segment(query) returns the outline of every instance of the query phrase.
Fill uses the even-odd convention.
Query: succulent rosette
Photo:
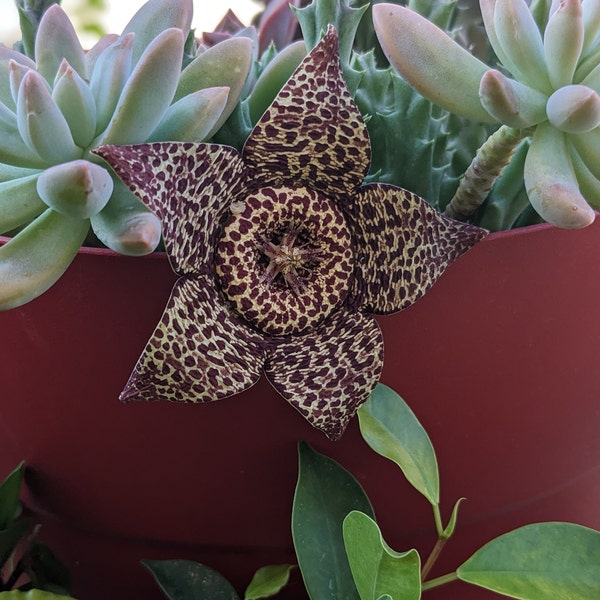
[[[427,98],[454,113],[474,120],[501,123],[523,135],[532,135],[524,167],[525,187],[532,205],[545,220],[558,226],[573,228],[588,226],[595,218],[594,208],[600,208],[600,5],[597,0],[568,0],[534,3],[538,12],[537,21],[525,0],[479,0],[489,42],[501,64],[502,70],[490,68],[452,40],[446,33],[413,11],[393,4],[378,4],[373,7],[374,25],[383,48],[391,63],[408,83]]]
[[[192,17],[192,0],[150,0],[135,14],[121,35],[106,35],[88,51],[84,51],[66,13],[56,4],[49,7],[40,18],[31,57],[0,45],[0,233],[14,236],[12,240],[0,248],[0,310],[19,306],[41,294],[61,276],[88,235],[90,223],[97,241],[122,254],[141,255],[154,251],[160,241],[161,224],[91,151],[102,144],[170,140],[203,141],[217,130],[237,104],[250,67],[252,42],[246,39],[229,40],[184,63],[184,51]]]
[[[338,439],[360,404],[366,400],[379,378],[383,362],[383,338],[373,314],[388,314],[411,305],[431,286],[447,266],[486,234],[483,229],[446,219],[420,198],[400,188],[382,184],[361,185],[370,165],[370,146],[366,128],[341,75],[336,29],[330,27],[324,38],[310,52],[253,129],[240,155],[234,148],[217,144],[163,143],[104,147],[97,150],[143,203],[162,220],[166,251],[179,276],[162,318],[138,362],[120,398],[207,402],[242,392],[257,382],[263,372],[278,392],[329,438]]]

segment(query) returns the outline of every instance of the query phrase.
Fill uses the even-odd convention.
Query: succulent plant
[[[377,4],[373,9],[375,28],[387,56],[402,77],[424,96],[450,111],[472,120],[503,124],[483,147],[447,212],[467,218],[474,212],[522,138],[531,136],[531,142],[524,161],[524,181],[529,200],[535,209],[545,220],[562,227],[583,227],[593,222],[600,201],[600,3],[594,0],[536,1],[530,8],[524,0],[480,0],[482,16],[489,41],[501,64],[501,68],[491,68],[462,47],[441,29],[408,8],[391,4]]]
[[[160,243],[161,227],[157,218],[138,201],[92,150],[102,144],[120,144],[167,140],[197,142],[212,136],[236,106],[251,66],[252,42],[246,38],[231,39],[191,58],[185,53],[192,15],[192,0],[150,0],[135,14],[121,35],[107,35],[85,53],[69,19],[60,6],[41,2],[46,9],[37,24],[35,11],[30,13],[29,28],[20,47],[32,56],[0,46],[0,233],[14,236],[0,248],[0,310],[23,304],[45,291],[61,276],[92,229],[94,238],[117,252],[138,255],[152,252]]]

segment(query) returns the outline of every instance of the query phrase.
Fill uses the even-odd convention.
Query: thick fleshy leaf
[[[258,27],[259,39],[259,54],[262,54],[268,48],[270,44],[274,44],[275,48],[280,51],[291,43],[298,24],[296,17],[290,7],[300,7],[300,0],[270,0],[261,16]]]
[[[352,511],[345,517],[343,525],[343,534],[345,546],[354,581],[362,600],[379,600],[384,595],[403,600],[419,600],[421,596],[420,556],[414,549],[401,553],[392,550],[385,541],[376,522],[367,515],[359,511]]]
[[[158,216],[162,223],[166,247],[173,269],[180,274],[210,271],[214,246],[219,226],[219,215],[244,189],[244,168],[239,155],[233,148],[216,145],[168,142],[133,146],[111,146],[99,148],[95,152],[106,160],[141,202]]]
[[[116,34],[105,34],[85,53],[86,71],[91,79],[98,57],[112,44],[118,40],[120,36]]]
[[[0,102],[0,164],[7,165],[12,165],[20,167],[41,167],[47,164],[37,153],[32,150],[25,144],[19,131],[17,115]]]
[[[229,89],[225,87],[203,89],[188,95],[170,106],[159,124],[149,137],[147,141],[183,141],[200,142],[206,139],[220,117],[226,105]]]
[[[39,197],[36,189],[39,173],[23,177],[14,179],[0,183],[0,234],[8,232],[27,223],[32,220],[44,211],[48,207]]]
[[[14,50],[8,48],[0,44],[0,81],[5,82],[9,81],[10,62],[13,61],[29,69],[36,69],[35,63],[26,56]],[[0,88],[0,102],[4,104],[12,110],[15,110],[15,102],[11,87],[4,84]]]
[[[198,275],[191,278],[182,278],[176,283],[162,317],[137,364],[121,396],[121,400],[163,400],[187,402],[207,402],[227,397],[241,392],[255,384],[260,377],[264,360],[264,340],[262,336],[231,316],[222,301],[211,275]]]
[[[390,63],[413,88],[432,102],[454,113],[476,121],[493,122],[494,120],[481,105],[478,94],[479,82],[488,67],[468,52],[453,40],[441,29],[417,13],[405,7],[386,3],[373,5],[373,21],[378,38]]]
[[[552,599],[587,600],[600,597],[600,532],[574,524],[549,522],[528,525],[510,532],[489,542],[458,568],[457,575],[462,580],[511,597],[526,600]]]
[[[394,390],[382,384],[377,384],[368,401],[360,407],[358,412],[361,434],[369,446],[376,452],[397,464],[413,487],[427,498],[432,505],[439,504],[439,474],[435,452],[428,435],[409,406]]]
[[[19,87],[17,102],[17,122],[20,133],[27,146],[49,164],[56,164],[80,158],[82,153],[81,149],[76,146],[67,121],[52,97],[47,84],[37,72],[29,71],[24,77]]]
[[[0,306],[0,311],[23,305],[40,295],[53,285],[62,275],[72,261],[84,240],[89,229],[89,221],[64,216],[50,209],[48,209],[0,249]]]
[[[135,256],[147,255],[155,250],[160,242],[161,236],[161,223],[157,216],[146,208],[130,191],[121,180],[113,178],[113,192],[107,204],[99,213],[92,215],[91,222],[94,233],[103,244],[120,254]]]
[[[127,144],[144,142],[160,121],[171,102],[177,85],[182,60],[184,39],[181,30],[172,28],[163,32],[148,46],[131,73],[115,107],[114,114],[106,129],[94,145],[109,144]]]
[[[524,172],[525,187],[531,203],[535,210],[547,221],[559,227],[572,228],[584,227],[594,222],[595,214],[580,192],[568,151],[565,135],[546,122],[537,126],[525,161]]]
[[[244,594],[244,600],[256,600],[273,596],[283,589],[288,584],[291,570],[297,565],[284,564],[279,565],[271,565],[260,568],[254,575]]]
[[[85,160],[78,160],[49,167],[39,177],[37,181],[37,190],[39,195],[46,204],[61,213],[72,217],[86,219],[99,212],[107,203],[111,195],[113,188],[111,176],[105,168]]]
[[[486,230],[450,219],[442,215],[423,199],[403,189],[383,184],[371,184],[361,187],[346,209],[356,240],[358,266],[352,292],[363,310],[377,314],[388,314],[407,308],[422,296],[435,282],[450,264],[488,234]]]
[[[151,572],[159,586],[169,600],[239,600],[239,597],[230,583],[218,572],[202,564],[187,560],[142,560],[142,564]]]
[[[596,177],[600,179],[600,127],[589,132],[579,135],[569,136],[569,141],[571,142],[586,165]]]
[[[331,27],[327,34],[300,65],[252,131],[242,151],[243,159],[253,171],[256,180],[264,184],[288,182],[313,188],[344,199],[345,195],[352,194],[366,176],[370,160],[369,137],[361,116],[344,82],[337,52],[338,37]]]
[[[292,512],[292,533],[296,554],[309,597],[316,600],[360,600],[352,577],[343,541],[343,520],[353,509],[374,517],[373,509],[364,491],[353,475],[335,461],[313,450],[308,444],[302,442],[298,445],[299,459],[299,472]]]
[[[52,84],[62,61],[66,60],[77,72],[83,79],[87,78],[84,52],[82,48],[73,25],[64,11],[57,3],[48,8],[42,17],[36,37],[35,46],[35,52],[37,71],[45,78],[48,83]]]
[[[594,90],[584,85],[568,85],[562,87],[552,94],[548,100],[546,107],[548,119],[553,126],[562,132],[579,134],[594,130],[600,125],[600,95]]]
[[[378,380],[383,364],[383,340],[381,332],[375,320],[369,316],[351,312],[342,308],[333,314],[320,326],[305,335],[286,338],[273,338],[274,348],[269,354],[264,373],[277,391],[315,427],[321,430],[332,440],[339,439],[360,405],[367,400]]]
[[[600,210],[600,181],[592,172],[584,162],[575,149],[572,146],[570,154],[574,171],[581,193],[589,204],[596,210]]]
[[[584,26],[584,42],[582,50],[582,57],[586,54],[594,42],[597,42],[597,36],[600,31],[600,3],[587,0],[582,5],[582,18]]]

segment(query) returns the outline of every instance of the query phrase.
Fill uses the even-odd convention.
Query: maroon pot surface
[[[386,540],[398,551],[416,546],[426,555],[435,541],[430,506],[406,483],[399,469],[367,448],[354,421],[341,441],[332,444],[316,431],[263,380],[245,394],[210,404],[120,403],[117,397],[162,311],[175,278],[163,255],[129,259],[104,251],[84,250],[54,288],[25,307],[1,313],[0,477],[24,459],[28,466],[26,505],[44,525],[43,535],[73,570],[77,592],[82,600],[163,597],[137,562],[140,558],[191,558],[206,562],[243,587],[255,569],[267,563],[293,560],[289,519],[297,470],[296,442],[302,439],[343,464],[358,478],[371,498]],[[382,380],[403,395],[424,425],[436,448],[441,473],[442,513],[447,518],[457,497],[465,496],[457,529],[433,575],[449,572],[489,538],[534,520],[567,520],[600,529],[600,405],[600,376],[596,365],[600,351],[600,281],[596,265],[600,250],[599,223],[582,231],[565,231],[543,226],[491,236],[454,264],[425,297],[403,313],[379,319],[385,338],[385,366]],[[475,598],[494,597],[453,584],[448,597]],[[296,581],[285,598],[304,598],[300,581]],[[430,599],[443,598],[442,592],[431,592]]]

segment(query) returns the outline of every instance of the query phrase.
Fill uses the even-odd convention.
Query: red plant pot
[[[214,566],[242,590],[256,568],[266,564],[294,561],[290,529],[290,513],[297,471],[296,442],[303,439],[353,472],[369,494],[388,544],[400,551],[415,546],[426,556],[435,541],[431,508],[404,480],[399,469],[367,448],[354,421],[341,441],[329,442],[276,394],[265,380],[239,396],[209,404],[121,403],[116,399],[162,311],[175,278],[162,254],[134,259],[99,250],[82,250],[63,278],[46,294],[24,307],[1,313],[0,477],[6,475],[22,459],[28,464],[26,506],[43,525],[41,536],[72,569],[76,595],[83,600],[160,599],[162,595],[138,559],[189,558]],[[405,312],[379,319],[386,340],[383,382],[397,390],[409,403],[429,433],[437,452],[441,474],[443,515],[447,518],[455,499],[465,495],[457,530],[432,575],[447,573],[490,538],[527,523],[543,520],[566,520],[600,529],[600,379],[597,363],[600,352],[600,278],[596,274],[600,245],[599,222],[583,231],[567,231],[541,226],[491,235],[453,265],[426,296]],[[496,596],[456,583],[428,594],[428,598],[492,598]],[[282,598],[307,598],[298,576]]]

